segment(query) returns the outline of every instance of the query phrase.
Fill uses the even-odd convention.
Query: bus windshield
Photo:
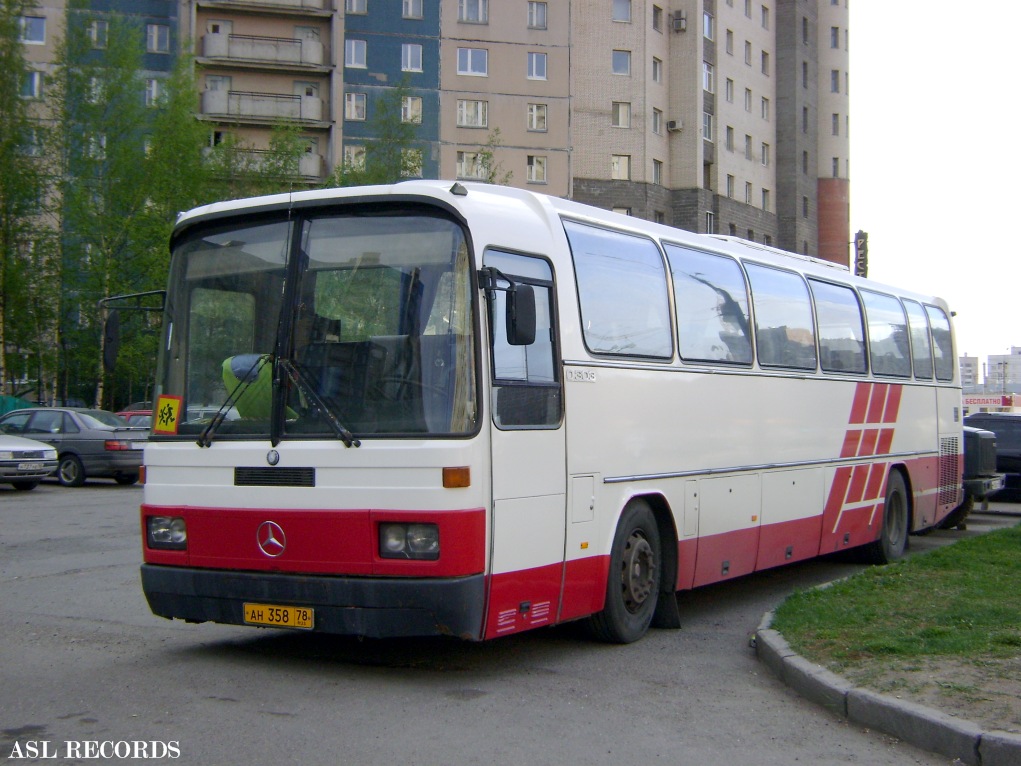
[[[223,220],[192,230],[174,247],[158,393],[179,405],[173,427],[154,426],[154,439],[203,434],[219,411],[214,437],[336,438],[339,430],[359,436],[461,435],[475,432],[477,403],[470,260],[466,238],[457,223],[434,214],[405,211],[389,214],[311,214],[304,217]]]

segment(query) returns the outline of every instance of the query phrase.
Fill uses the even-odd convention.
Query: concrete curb
[[[1021,735],[1007,732],[985,731],[975,724],[924,706],[856,687],[845,679],[816,664],[809,662],[792,650],[782,635],[772,628],[773,612],[766,612],[753,640],[758,659],[768,666],[784,683],[807,699],[855,723],[883,732],[927,751],[954,758],[971,766],[1021,766]]]

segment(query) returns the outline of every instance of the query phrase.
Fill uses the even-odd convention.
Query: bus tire
[[[902,474],[896,470],[891,470],[888,477],[883,516],[882,527],[878,538],[863,549],[863,561],[872,564],[887,564],[902,558],[908,546],[910,512],[906,487]]]
[[[597,639],[610,643],[631,643],[643,637],[648,630],[656,610],[662,574],[662,555],[659,530],[652,510],[644,500],[633,500],[625,507],[616,530],[610,554],[610,564],[604,609],[590,618],[588,622],[590,630]]]

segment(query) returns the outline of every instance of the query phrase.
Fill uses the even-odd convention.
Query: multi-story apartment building
[[[735,236],[848,264],[849,256],[848,0],[276,0],[148,0],[130,4],[93,0],[91,6],[156,13],[147,6],[179,6],[165,38],[155,31],[154,45],[179,40],[195,53],[199,119],[209,123],[211,144],[231,132],[257,152],[268,148],[272,127],[284,119],[297,124],[309,145],[300,170],[312,183],[326,177],[342,161],[358,162],[372,139],[372,116],[387,90],[403,84],[402,118],[415,124],[422,176],[494,180],[563,196],[692,230]],[[47,23],[59,24],[64,0],[42,0]]]

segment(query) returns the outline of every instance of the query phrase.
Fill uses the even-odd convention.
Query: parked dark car
[[[10,483],[17,490],[30,490],[35,488],[42,479],[54,472],[57,467],[57,452],[48,444],[18,436],[0,433],[0,483]]]
[[[1002,500],[1021,500],[1021,413],[976,413],[967,416],[964,420],[965,425],[991,431],[996,434],[996,470],[1005,475],[1005,488],[993,497]]]
[[[124,419],[108,411],[91,409],[41,407],[11,411],[0,417],[0,432],[27,437],[53,446],[58,452],[57,478],[63,486],[80,486],[89,478],[112,478],[120,484],[132,484],[138,481],[144,448],[148,435],[148,428],[130,427]]]

